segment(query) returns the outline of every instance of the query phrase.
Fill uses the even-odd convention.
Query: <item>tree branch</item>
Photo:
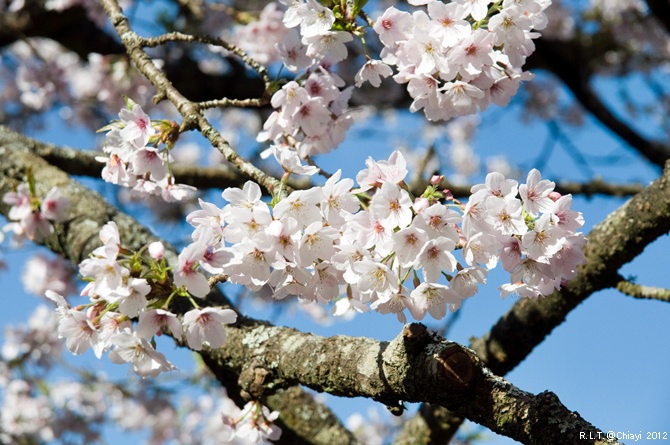
[[[417,402],[424,401],[449,407],[497,432],[527,443],[574,443],[579,432],[592,432],[589,437],[599,437],[600,432],[577,415],[568,411],[551,392],[535,396],[518,389],[490,372],[473,352],[457,344],[429,334],[422,324],[408,325],[391,344],[370,339],[339,336],[326,338],[241,317],[237,324],[227,327],[228,341],[224,348],[202,352],[203,359],[219,379],[230,381],[235,375],[241,389],[253,396],[265,399],[280,389],[287,389],[299,384],[340,396],[361,396],[374,399],[400,411],[402,401]],[[37,179],[37,193],[44,195],[52,186],[58,186],[71,201],[70,217],[44,242],[50,249],[75,263],[79,262],[100,244],[97,233],[105,222],[112,220],[118,224],[124,246],[136,250],[153,240],[153,236],[135,220],[111,207],[97,194],[71,180],[67,174],[50,165],[17,142],[0,146],[0,193],[5,194],[23,180],[29,167]],[[214,304],[227,302],[216,289],[204,303]],[[6,216],[9,207],[3,203],[0,209]],[[573,425],[568,433],[558,425]],[[175,251],[170,255],[174,264]]]
[[[97,193],[92,191],[70,178],[68,174],[50,165],[41,158],[31,153],[31,147],[24,144],[26,138],[4,138],[0,143],[0,196],[15,189],[24,180],[29,168],[36,179],[36,193],[43,197],[55,185],[71,202],[67,222],[56,224],[56,231],[43,242],[50,250],[77,265],[100,245],[99,230],[110,220],[117,224],[123,245],[135,251],[157,238],[133,218],[119,211],[110,205]],[[342,438],[338,443],[356,443],[351,433],[343,427],[335,415],[299,388],[287,388],[283,397],[278,394],[267,399],[268,408],[282,412],[278,425],[286,431],[282,444],[303,443],[329,445],[333,443],[323,438],[323,431],[329,431],[332,436]],[[240,396],[235,396],[234,390],[237,385],[238,375],[227,372],[216,372],[217,379],[226,383],[232,399],[241,402]],[[228,305],[228,300],[215,288],[203,305]],[[320,421],[307,422],[296,414],[295,400],[301,400],[302,413],[318,413]],[[166,243],[166,257],[170,264],[176,264],[176,251]],[[10,206],[0,201],[0,212],[6,217]],[[207,361],[206,352],[202,357]]]
[[[616,284],[616,289],[625,294],[638,299],[650,299],[667,302],[670,302],[670,290],[663,288],[645,286],[636,284],[623,279]]]
[[[559,292],[536,300],[520,299],[484,336],[472,341],[471,347],[489,368],[498,375],[504,375],[518,365],[555,328],[562,323],[570,312],[593,293],[603,289],[615,287],[622,280],[617,270],[642,253],[645,247],[661,236],[666,234],[670,219],[670,165],[666,165],[662,176],[609,215],[606,219],[594,227],[588,236],[589,241],[584,252],[588,262],[580,268],[578,276]],[[452,421],[441,421],[448,423],[453,432],[462,421],[454,414]],[[449,415],[442,409],[437,409],[437,416],[445,418]],[[418,424],[426,426],[437,421],[429,420]]]
[[[543,38],[535,41],[536,51],[529,57],[526,68],[531,69],[535,68],[546,69],[555,74],[572,92],[583,107],[615,134],[653,164],[662,167],[670,156],[670,147],[657,141],[648,140],[616,116],[603,103],[591,87],[589,82],[592,75],[591,64],[606,48],[597,48],[591,43],[576,40],[564,42]]]

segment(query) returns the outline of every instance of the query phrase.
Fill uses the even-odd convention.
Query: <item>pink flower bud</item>
[[[430,180],[430,184],[436,186],[437,186],[443,181],[444,177],[443,175],[433,175]]]
[[[430,206],[430,204],[427,198],[421,197],[419,197],[415,199],[413,206],[414,211],[418,214]]]
[[[159,260],[163,258],[165,250],[164,245],[160,242],[154,242],[149,245],[148,250],[151,257],[156,260]]]
[[[551,192],[550,192],[548,196],[552,201],[556,202],[562,196],[559,192],[553,191]]]

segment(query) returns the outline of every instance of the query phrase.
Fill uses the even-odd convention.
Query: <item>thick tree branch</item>
[[[36,189],[39,196],[43,196],[54,186],[59,187],[64,195],[70,199],[71,204],[67,221],[56,225],[56,232],[43,242],[49,249],[77,265],[100,245],[99,232],[103,225],[109,221],[114,221],[118,227],[123,245],[135,251],[150,242],[155,241],[156,237],[134,219],[111,206],[98,194],[71,179],[67,173],[50,165],[39,157],[31,153],[31,147],[25,145],[26,137],[13,138],[9,137],[0,141],[0,196],[15,189],[25,178],[29,168],[36,179]],[[278,394],[265,400],[269,408],[282,412],[279,422],[280,427],[286,431],[281,443],[303,443],[329,445],[333,443],[352,444],[356,442],[350,432],[340,424],[335,415],[299,388],[287,388],[284,397]],[[230,372],[218,372],[216,378],[226,383],[230,397],[239,403],[243,400],[233,392],[237,385],[238,375]],[[228,305],[227,299],[215,289],[207,299],[209,305]],[[301,400],[301,414],[318,414],[319,421],[307,422],[297,413],[296,400]],[[166,256],[172,265],[176,263],[176,251],[166,244]],[[329,431],[332,436],[341,438],[335,442],[324,440],[323,431]],[[0,214],[7,216],[9,206],[0,201]],[[191,308],[186,306],[182,313]]]
[[[588,236],[589,241],[584,252],[588,262],[579,269],[579,275],[565,288],[549,296],[535,300],[525,299],[519,300],[483,337],[473,340],[471,347],[496,374],[504,375],[518,365],[555,328],[563,322],[569,313],[593,293],[603,289],[614,287],[622,280],[617,271],[625,264],[642,253],[645,247],[667,232],[667,228],[670,224],[670,165],[665,168],[662,176],[611,214],[603,221],[594,227]],[[453,431],[462,422],[457,415],[452,415],[452,421],[446,421]],[[445,418],[449,416],[443,409],[437,408],[437,417]],[[437,421],[429,420],[418,424],[424,427]],[[425,435],[430,435],[429,431],[423,429]]]
[[[587,263],[579,269],[579,274],[566,288],[549,296],[535,300],[521,300],[495,324],[489,333],[472,343],[472,347],[494,372],[503,375],[512,369],[557,326],[562,323],[569,312],[594,292],[615,286],[620,280],[618,271],[622,266],[641,254],[645,247],[662,235],[666,234],[670,219],[670,166],[666,166],[662,176],[611,214],[603,221],[594,227],[588,236],[589,241],[585,249]]]
[[[593,438],[600,432],[560,404],[555,396],[549,393],[534,396],[518,389],[488,371],[473,353],[459,345],[429,334],[421,324],[409,325],[398,338],[390,344],[369,339],[340,336],[325,338],[240,317],[240,321],[227,329],[228,341],[223,349],[202,352],[203,359],[217,376],[239,376],[238,383],[242,389],[253,396],[266,398],[280,389],[288,389],[300,384],[341,396],[360,396],[372,398],[398,410],[402,401],[425,401],[449,407],[497,432],[527,443],[574,443],[580,431],[593,432]],[[124,245],[135,250],[153,239],[152,235],[137,222],[109,206],[95,193],[71,180],[67,174],[49,165],[18,142],[0,145],[0,194],[12,190],[25,176],[29,167],[37,179],[37,192],[43,194],[55,184],[72,202],[70,217],[44,244],[75,263],[80,261],[99,245],[98,231],[107,220],[114,220],[118,224]],[[562,431],[558,424],[572,425],[569,432]],[[221,295],[214,291],[210,298],[221,299]],[[8,206],[1,205],[0,211],[7,214]]]

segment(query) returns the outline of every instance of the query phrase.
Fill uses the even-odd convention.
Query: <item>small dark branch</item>
[[[43,9],[39,2],[27,1],[25,7],[16,12],[3,12],[0,16],[0,47],[6,46],[25,37],[42,37],[54,40],[77,54],[82,60],[87,60],[89,54],[96,53],[105,55],[114,54],[125,54],[125,48],[114,38],[97,27],[88,17],[84,8],[80,6],[74,6],[61,11],[48,11]]]
[[[648,140],[616,116],[612,112],[600,99],[590,86],[590,81],[592,74],[590,67],[595,58],[599,57],[603,54],[592,54],[596,49],[581,41],[560,42],[543,38],[535,41],[537,51],[528,59],[527,68],[531,69],[535,68],[546,69],[555,74],[572,92],[581,105],[610,130],[643,156],[651,163],[661,167],[670,156],[670,148],[657,141]]]
[[[653,14],[656,19],[662,24],[665,29],[666,33],[670,34],[670,3],[666,0],[646,0],[649,9]]]
[[[556,186],[555,190],[562,194],[582,195],[588,197],[596,195],[603,195],[617,197],[626,197],[634,195],[643,190],[644,186],[640,184],[614,184],[608,183],[598,178],[591,181],[582,183],[563,182],[559,182]]]
[[[280,182],[262,171],[250,162],[241,157],[204,116],[203,112],[198,107],[196,103],[190,101],[179,91],[173,85],[143,49],[143,45],[146,40],[135,33],[131,28],[117,1],[113,0],[102,0],[102,4],[115,29],[131,58],[140,72],[156,87],[157,93],[153,100],[160,101],[166,98],[172,102],[184,119],[181,128],[185,130],[197,128],[224,157],[244,175],[254,180],[272,194],[275,191],[280,189]],[[289,189],[285,187],[285,192],[290,193]]]
[[[636,284],[626,280],[621,280],[616,285],[616,289],[626,295],[640,299],[652,299],[666,302],[670,302],[670,290],[663,288],[645,286]]]

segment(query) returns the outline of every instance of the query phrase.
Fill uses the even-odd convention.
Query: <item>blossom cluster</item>
[[[349,99],[352,93],[352,87],[344,88],[345,82],[328,68],[348,57],[345,43],[354,39],[349,31],[331,30],[336,20],[333,11],[314,0],[293,2],[283,1],[288,7],[283,13],[274,2],[268,5],[261,14],[259,21],[246,27],[248,33],[258,29],[272,29],[278,38],[272,45],[273,53],[289,71],[296,73],[306,70],[304,74],[282,86],[272,97],[271,103],[275,110],[267,120],[262,131],[258,137],[258,141],[273,141],[275,145],[290,146],[302,157],[328,152],[343,141],[346,132],[353,122],[351,114],[347,109]]]
[[[167,266],[163,258],[164,248],[161,243],[153,243],[147,247],[148,258],[140,252],[130,252],[122,248],[117,225],[113,221],[107,223],[100,232],[100,239],[104,243],[79,265],[80,276],[88,283],[80,294],[90,299],[90,303],[72,308],[60,294],[50,290],[46,291],[46,295],[57,304],[59,317],[58,330],[59,338],[66,338],[66,346],[73,354],[80,354],[91,348],[99,359],[106,349],[112,361],[116,363],[130,362],[135,372],[144,377],[176,369],[160,352],[156,351],[151,338],[168,331],[175,339],[184,339],[192,350],[200,350],[205,346],[220,348],[225,342],[224,324],[236,322],[236,314],[232,310],[209,307],[203,308],[196,307],[186,313],[181,321],[167,309],[170,299],[179,293],[175,288],[169,296],[151,294],[152,288],[166,286],[167,278]],[[138,319],[137,324],[133,327],[132,319]]]
[[[533,39],[540,35],[532,30],[542,30],[548,22],[543,11],[551,4],[549,0],[528,0],[523,2],[512,0],[455,0],[447,4],[432,0],[413,0],[411,4],[428,6],[411,14],[391,6],[375,21],[374,28],[384,46],[380,57],[384,64],[396,66],[398,72],[393,78],[399,83],[407,83],[407,91],[413,99],[410,110],[417,111],[422,109],[429,120],[437,121],[474,113],[485,109],[492,103],[504,106],[516,92],[521,81],[531,79],[529,73],[524,73],[521,68],[527,58],[534,50]],[[377,60],[369,60],[356,77],[359,83],[371,77],[375,78],[373,85],[378,84],[378,75],[390,76],[390,69]]]
[[[239,415],[234,418],[229,416],[223,415],[223,422],[226,428],[228,439],[235,437],[245,440],[248,443],[259,443],[266,440],[276,440],[280,438],[282,432],[280,428],[272,423],[275,420],[280,416],[278,411],[270,412],[268,408],[256,401],[250,401],[244,407]]]
[[[319,67],[308,76],[306,80],[299,82],[294,80],[287,83],[272,96],[271,103],[275,110],[266,121],[257,138],[258,142],[272,141],[277,145],[294,148],[302,158],[312,155],[326,153],[341,143],[345,138],[346,132],[353,123],[351,112],[347,108],[352,91],[351,87],[340,90],[346,84],[339,76]]]
[[[187,216],[187,221],[195,227],[191,243],[179,256],[178,265],[174,272],[175,282],[197,296],[204,296],[209,290],[204,272],[224,275],[230,281],[256,291],[267,287],[276,300],[296,295],[301,301],[335,302],[334,312],[377,310],[382,313],[394,313],[404,322],[406,308],[417,321],[428,314],[437,319],[444,317],[448,306],[455,311],[463,300],[474,295],[490,270],[500,262],[511,275],[511,282],[501,287],[502,297],[514,293],[524,297],[535,297],[549,293],[574,276],[576,266],[584,261],[581,248],[585,242],[584,236],[574,231],[584,223],[580,213],[570,210],[571,196],[553,193],[554,183],[543,179],[537,170],[531,171],[525,185],[495,173],[488,174],[486,183],[472,187],[472,195],[466,204],[443,204],[435,185],[430,185],[422,196],[413,198],[404,185],[407,164],[400,152],[394,152],[388,160],[376,162],[370,158],[357,176],[358,188],[353,190],[354,181],[336,172],[323,186],[294,191],[271,206],[264,201],[259,186],[249,180],[242,189],[228,188],[221,195],[228,203],[222,208],[200,199],[200,208]],[[455,250],[462,250],[463,264],[454,256]],[[408,290],[406,282],[412,282],[413,290]]]
[[[95,158],[106,164],[101,174],[105,181],[130,188],[136,193],[162,196],[167,201],[178,201],[188,198],[195,192],[195,188],[182,184],[176,184],[169,168],[171,157],[169,152],[179,134],[175,123],[167,121],[152,121],[139,105],[127,98],[127,108],[121,109],[118,120],[100,130],[107,131],[105,144],[103,150],[107,156]],[[165,143],[166,147],[163,151],[158,148],[161,143]]]
[[[58,319],[52,308],[40,304],[25,323],[5,326],[4,335],[0,340],[0,443],[97,443],[101,441],[103,429],[112,426],[124,431],[142,432],[151,443],[173,443],[177,444],[212,443],[238,445],[251,443],[253,439],[276,438],[281,431],[272,423],[278,415],[257,404],[248,404],[244,410],[237,407],[220,385],[209,386],[205,393],[194,398],[194,390],[208,378],[203,368],[196,368],[195,373],[184,372],[170,380],[171,391],[165,391],[166,381],[126,379],[119,384],[109,380],[105,373],[84,372],[81,380],[63,378],[64,371],[70,364],[62,354],[64,347],[58,336]],[[179,400],[184,390],[189,391],[189,397]]]
[[[11,222],[3,227],[3,232],[13,232],[14,242],[19,243],[26,239],[39,242],[54,232],[53,222],[63,222],[70,204],[69,200],[63,196],[57,187],[53,187],[41,201],[36,195],[33,177],[29,175],[27,183],[21,183],[15,191],[6,193],[3,197],[3,202],[11,206],[7,216]]]

